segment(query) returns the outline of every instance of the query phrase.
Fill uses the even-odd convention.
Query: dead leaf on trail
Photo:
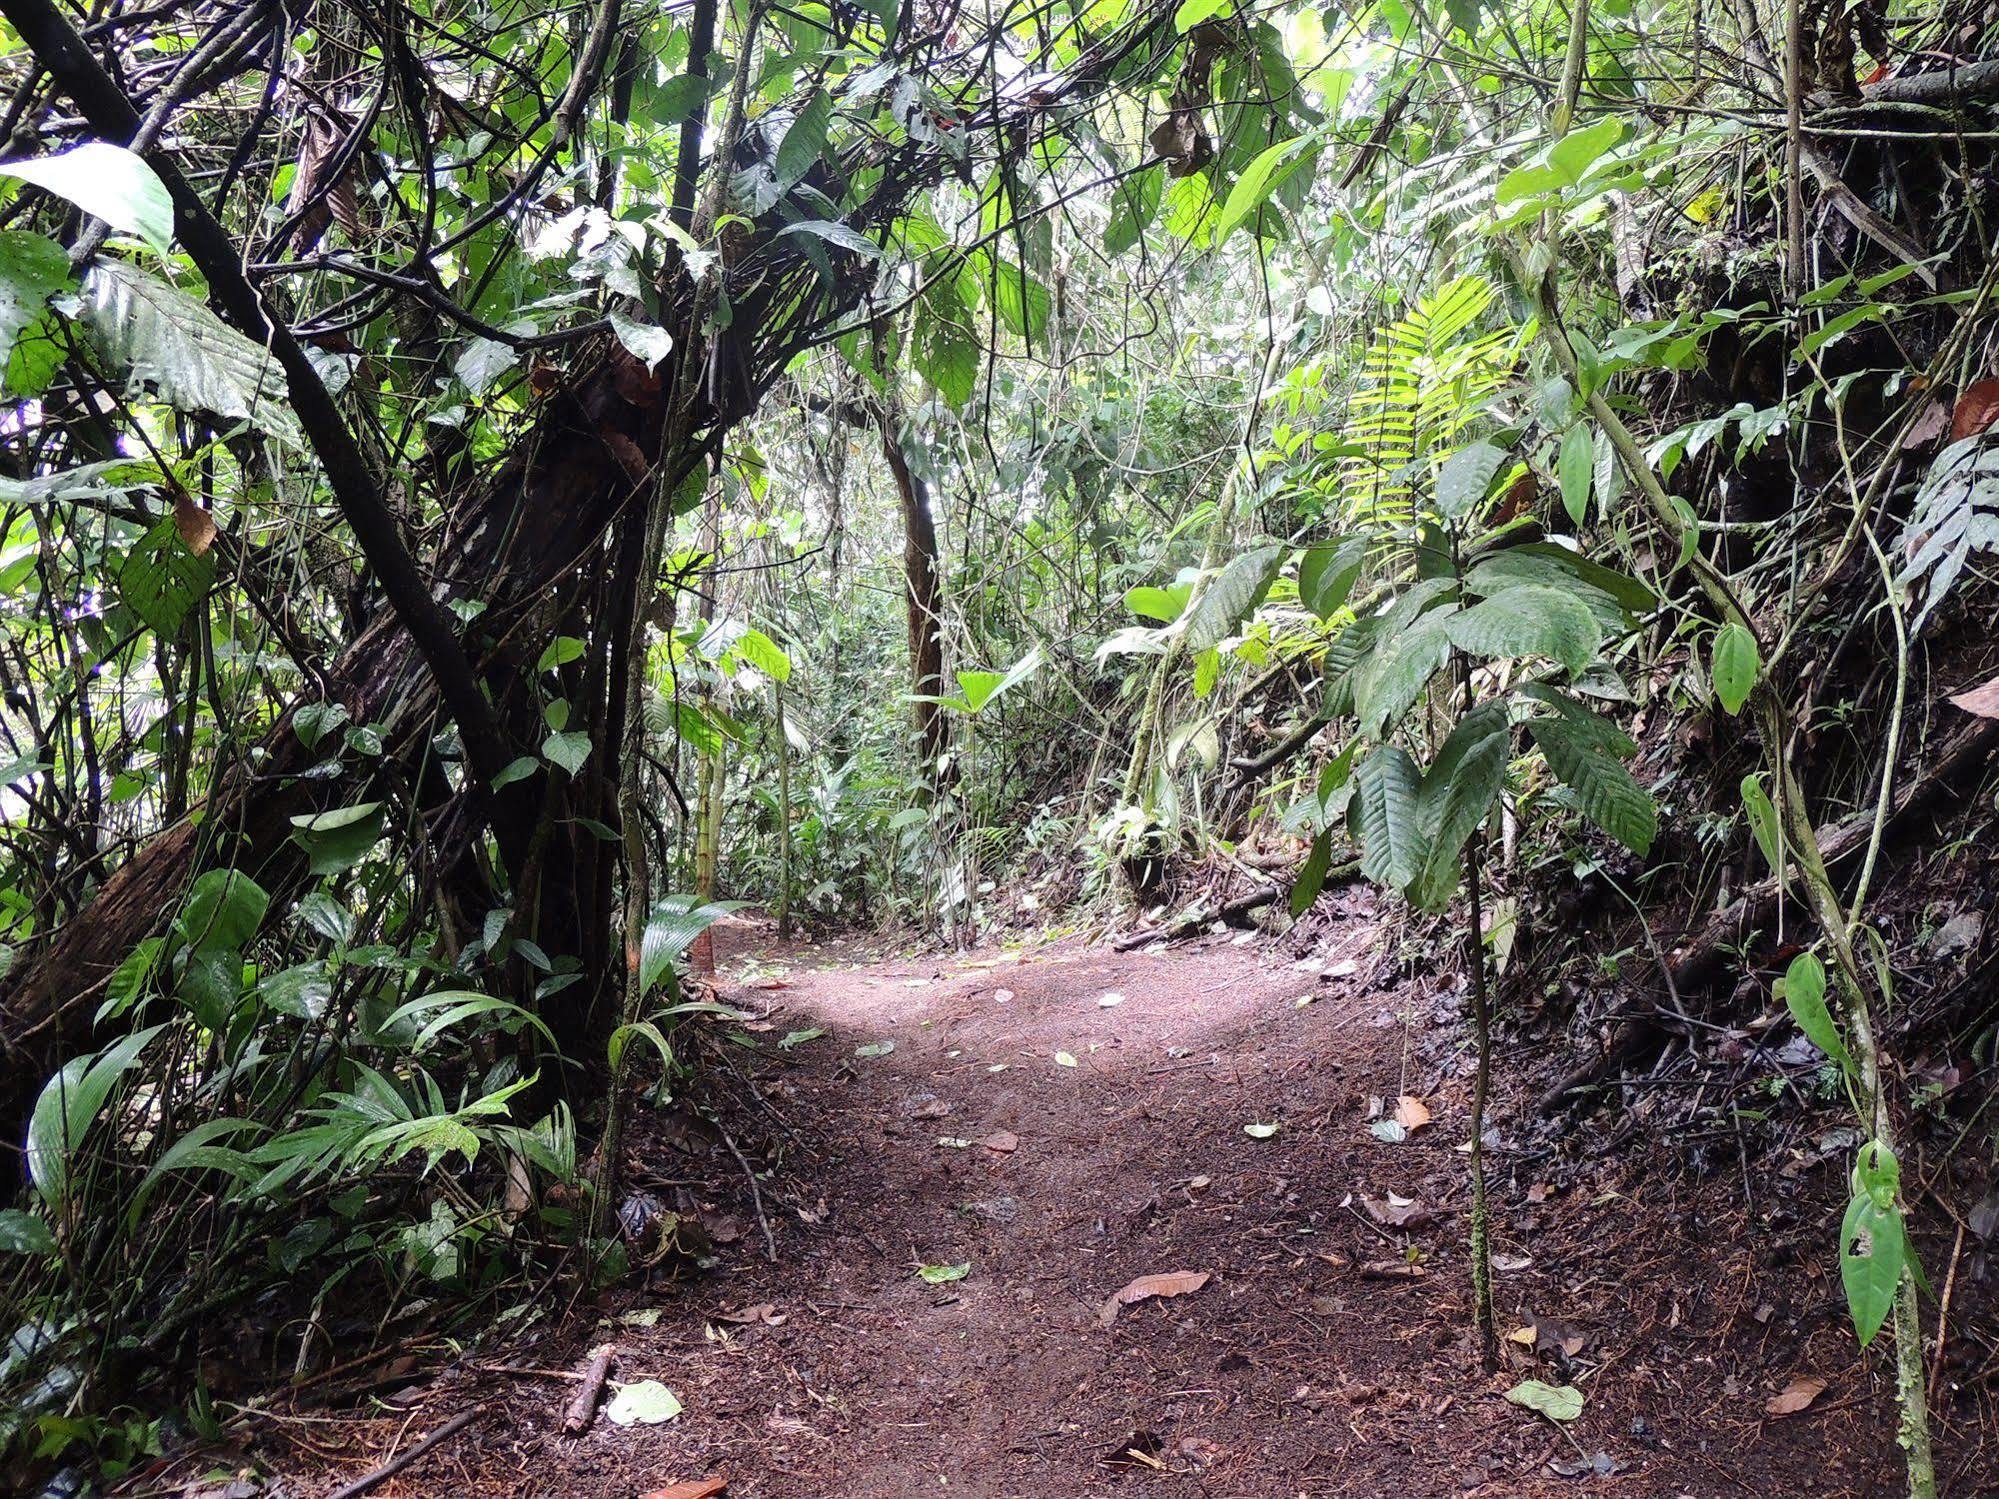
[[[1949,699],[1952,704],[1962,710],[1984,718],[1999,719],[1999,677],[1995,677],[1979,687],[1954,695]]]
[[[952,1106],[947,1102],[938,1098],[932,1098],[913,1109],[911,1117],[918,1119],[929,1119],[947,1117],[952,1111]]]
[[[711,1314],[711,1320],[740,1325],[760,1324],[773,1326],[780,1325],[786,1320],[784,1315],[777,1313],[773,1303],[764,1302],[736,1310],[724,1310]]]
[[[987,1149],[999,1154],[1011,1154],[1018,1148],[1020,1141],[1018,1135],[1011,1131],[1000,1130],[980,1139],[977,1143]]]
[[[1582,1329],[1554,1318],[1542,1317],[1528,1317],[1528,1327],[1522,1330],[1532,1334],[1523,1339],[1515,1335],[1517,1341],[1527,1342],[1544,1354],[1552,1354],[1558,1350],[1567,1357],[1575,1357],[1583,1351],[1588,1341],[1588,1334]]]
[[[1405,1130],[1413,1132],[1429,1124],[1432,1118],[1430,1110],[1419,1098],[1405,1095],[1398,1098],[1394,1118]]]
[[[725,1492],[728,1482],[726,1477],[713,1477],[705,1479],[684,1481],[642,1494],[639,1499],[714,1499]]]
[[[1525,1194],[1526,1200],[1531,1204],[1540,1204],[1545,1202],[1551,1194],[1551,1187],[1546,1183],[1533,1183],[1527,1190]]]
[[[1103,1460],[1108,1466],[1143,1467],[1165,1472],[1164,1465],[1157,1458],[1163,1450],[1163,1443],[1157,1435],[1148,1431],[1135,1431],[1131,1436],[1112,1450]]]
[[[1809,1377],[1799,1377],[1792,1380],[1783,1391],[1766,1401],[1765,1410],[1771,1417],[1782,1417],[1798,1413],[1807,1409],[1826,1388],[1825,1381]]]
[[[1205,1271],[1178,1271],[1141,1276],[1133,1280],[1106,1300],[1099,1311],[1099,1324],[1107,1328],[1113,1324],[1122,1308],[1150,1298],[1171,1298],[1193,1293],[1204,1287],[1212,1277]]]
[[[1360,1198],[1361,1205],[1369,1217],[1380,1226],[1415,1230],[1428,1226],[1434,1222],[1434,1214],[1417,1200],[1402,1198],[1391,1192],[1386,1201],[1365,1195]]]

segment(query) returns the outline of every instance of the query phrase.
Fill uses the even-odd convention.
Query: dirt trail
[[[1507,1331],[1538,1319],[1540,1349],[1510,1343],[1512,1370],[1482,1378],[1465,1327],[1462,1159],[1464,1085],[1452,980],[1373,986],[1375,929],[1357,892],[1313,962],[1224,938],[1151,955],[1076,946],[831,968],[724,943],[724,996],[761,1016],[741,1063],[739,1108],[722,1116],[737,1147],[780,1157],[760,1188],[778,1258],[770,1263],[742,1170],[702,1132],[659,1127],[636,1143],[641,1179],[690,1189],[726,1242],[709,1273],[610,1293],[597,1328],[575,1327],[534,1361],[567,1367],[591,1341],[617,1338],[622,1379],[661,1378],[686,1406],[673,1423],[553,1435],[569,1387],[522,1382],[493,1421],[379,1493],[636,1494],[694,1478],[727,1477],[727,1499],[1049,1499],[1102,1494],[1257,1499],[1336,1495],[1886,1493],[1896,1470],[1880,1416],[1887,1387],[1856,1358],[1824,1266],[1782,1250],[1782,1221],[1733,1245],[1710,1242],[1703,1187],[1616,1156],[1578,1166],[1499,1138],[1499,1300]],[[1500,1398],[1525,1377],[1576,1383],[1590,1403],[1566,1431]],[[1102,1303],[1137,1276],[1185,1270],[1212,1276],[1195,1294],[1133,1305],[1104,1327]],[[1434,1118],[1398,1144],[1370,1131],[1367,1100],[1418,1097]],[[1764,1402],[1799,1374],[1826,1381],[1819,1409],[1772,1421]],[[1378,1279],[1408,1249],[1420,1257],[1416,1279]],[[963,1265],[962,1280],[926,1285],[918,1267]],[[713,1319],[767,1303],[771,1313],[745,1324]],[[1362,1198],[1409,1223],[1373,1223]],[[1811,1245],[1826,1229],[1809,1206]]]

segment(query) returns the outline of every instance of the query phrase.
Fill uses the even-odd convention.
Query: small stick
[[[615,1345],[606,1343],[594,1350],[589,1364],[582,1377],[582,1383],[564,1415],[561,1428],[564,1435],[575,1436],[587,1431],[594,1421],[615,1352]]]
[[[327,1499],[356,1499],[407,1468],[428,1452],[454,1435],[484,1412],[485,1406],[476,1406],[458,1414],[403,1453],[333,1492]]]
[[[1957,1229],[1949,1266],[1938,1309],[1936,1346],[1927,1383],[1927,1397],[1931,1403],[1935,1403],[1937,1386],[1942,1370],[1948,1326],[1948,1318],[1966,1226],[1960,1221]]]

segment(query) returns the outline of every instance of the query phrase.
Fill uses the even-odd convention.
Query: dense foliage
[[[5,828],[0,847],[0,1112],[25,1153],[0,1229],[2,1441],[39,1461],[128,1463],[170,1402],[211,1420],[198,1362],[217,1307],[257,1307],[270,1368],[306,1373],[407,1316],[513,1329],[546,1307],[527,1287],[617,1277],[635,1252],[615,1216],[631,1070],[698,1097],[700,999],[682,967],[731,899],[818,926],[894,922],[940,939],[1286,902],[1302,918],[1338,866],[1455,925],[1474,1010],[1476,1199],[1494,1012],[1575,957],[1536,909],[1592,903],[1642,931],[1648,1025],[1762,973],[1856,1114],[1851,1206],[1826,1232],[1862,1343],[1891,1327],[1913,1492],[1931,1492],[1920,1297],[1892,1025],[1897,961],[1868,903],[1907,815],[1982,771],[1999,705],[1931,706],[1989,675],[1990,558],[1999,549],[1989,221],[1999,66],[1976,8],[1452,0],[1439,7],[1123,0],[1032,6],[601,0],[592,6],[203,0],[148,7],[0,0],[9,157],[0,232]],[[1988,1015],[1925,1018],[1991,1064]]]

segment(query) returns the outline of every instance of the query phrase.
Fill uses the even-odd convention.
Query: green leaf
[[[1510,456],[1502,449],[1489,443],[1474,443],[1452,454],[1440,467],[1435,482],[1437,508],[1448,519],[1457,520],[1467,516],[1485,498],[1494,478]]]
[[[1536,1412],[1559,1424],[1577,1420],[1584,1411],[1584,1398],[1579,1389],[1570,1385],[1553,1386],[1539,1380],[1526,1380],[1508,1390],[1505,1398],[1511,1403]]]
[[[733,648],[739,657],[772,681],[783,683],[791,679],[792,663],[787,653],[765,634],[755,629],[748,629],[738,639]]]
[[[1826,975],[1820,960],[1812,953],[1802,953],[1791,962],[1783,981],[1783,995],[1787,1008],[1802,1032],[1828,1058],[1836,1061],[1851,1077],[1857,1070],[1825,1001]]]
[[[816,91],[786,131],[776,153],[775,168],[780,190],[787,190],[800,181],[824,155],[832,111],[832,97],[823,91]]]
[[[1840,1229],[1840,1272],[1852,1319],[1861,1347],[1868,1347],[1891,1312],[1909,1257],[1906,1233],[1901,1212],[1890,1195],[1885,1203],[1863,1190],[1851,1198]]]
[[[44,1088],[33,1109],[27,1133],[26,1160],[30,1178],[47,1205],[60,1210],[67,1197],[73,1179],[76,1153],[122,1074],[135,1064],[143,1048],[164,1027],[154,1026],[127,1035],[98,1055],[77,1057],[60,1069]]]
[[[625,1426],[637,1424],[663,1424],[676,1418],[683,1410],[682,1403],[672,1390],[659,1381],[647,1379],[620,1386],[616,1394],[605,1406],[605,1417],[614,1424]]]
[[[722,916],[740,907],[740,902],[700,902],[698,897],[690,895],[671,895],[655,903],[650,910],[641,936],[639,983],[641,993],[650,993],[665,975],[674,961],[689,948],[698,936]]]
[[[1290,910],[1293,917],[1302,916],[1317,899],[1322,890],[1330,867],[1331,857],[1330,831],[1322,829],[1313,839],[1310,849],[1293,887],[1290,898]]]
[[[1622,139],[1624,128],[1622,120],[1614,115],[1608,115],[1596,123],[1583,129],[1571,131],[1553,145],[1548,154],[1548,164],[1570,185],[1578,184],[1593,164]]]
[[[1657,814],[1651,797],[1618,760],[1605,751],[1604,738],[1576,716],[1530,719],[1528,727],[1554,774],[1573,792],[1584,815],[1607,834],[1641,856],[1648,852],[1657,832]],[[1596,716],[1577,707],[1572,714],[1587,720]]]
[[[1145,229],[1156,217],[1163,192],[1166,172],[1164,165],[1158,164],[1126,177],[1117,186],[1113,196],[1110,217],[1104,240],[1106,252],[1113,256],[1122,254],[1138,243]]]
[[[1362,732],[1375,736],[1400,720],[1435,674],[1448,662],[1451,645],[1447,614],[1435,613],[1419,617],[1413,624],[1381,640],[1354,678],[1355,710]]]
[[[216,575],[216,561],[212,551],[197,556],[188,549],[171,517],[155,524],[137,542],[118,567],[117,584],[120,597],[159,637],[177,637],[191,610],[210,591]]]
[[[665,329],[655,324],[635,320],[614,308],[607,315],[612,331],[624,348],[650,371],[672,352],[674,342],[672,335]]]
[[[1596,658],[1602,637],[1601,629],[1589,608],[1575,593],[1529,583],[1504,590],[1446,619],[1445,629],[1452,643],[1469,654],[1491,660],[1537,656],[1559,661],[1573,676]]]
[[[503,1028],[511,1033],[525,1025],[536,1029],[553,1048],[557,1044],[551,1030],[538,1016],[514,1002],[466,990],[436,991],[407,1002],[396,1009],[377,1028],[378,1032],[388,1036],[421,1017],[428,1017],[410,1042],[411,1051],[420,1052],[446,1030],[467,1019],[482,1016],[500,1016],[503,1021]]]
[[[971,1267],[970,1262],[956,1264],[934,1265],[925,1264],[921,1266],[917,1273],[924,1282],[931,1285],[948,1284],[962,1280],[969,1274]]]
[[[0,366],[10,359],[16,340],[45,313],[50,298],[70,284],[70,269],[67,255],[59,244],[43,235],[17,230],[0,231]]]
[[[1263,599],[1287,554],[1287,548],[1275,543],[1252,549],[1231,559],[1213,578],[1192,605],[1186,624],[1186,648],[1193,653],[1217,647]]]
[[[1557,468],[1558,479],[1564,507],[1574,524],[1579,527],[1586,522],[1594,479],[1594,441],[1591,429],[1580,421],[1566,433],[1560,446]]]
[[[55,1252],[57,1244],[49,1225],[40,1217],[20,1209],[0,1209],[0,1253],[46,1254]]]
[[[917,319],[911,344],[912,361],[916,370],[952,407],[963,407],[975,395],[982,364],[982,346],[968,326],[963,306],[954,294],[942,296],[935,287],[924,297],[924,315]]]
[[[1785,879],[1788,862],[1785,844],[1775,807],[1764,788],[1761,773],[1753,773],[1744,777],[1740,784],[1740,790],[1750,822],[1753,836],[1768,865],[1781,882]]]
[[[669,125],[677,124],[689,118],[707,102],[715,87],[714,81],[702,76],[682,73],[667,79],[652,96],[651,114],[658,123]]]
[[[159,176],[143,158],[126,148],[102,142],[88,142],[58,156],[0,164],[0,173],[35,185],[70,202],[117,230],[136,234],[163,256],[169,252],[173,237],[174,212],[170,194]]]
[[[1726,712],[1735,716],[1747,702],[1760,670],[1760,657],[1755,636],[1739,622],[1730,621],[1717,632],[1713,648],[1711,675],[1717,696]]]
[[[85,275],[79,319],[92,341],[112,368],[127,372],[127,390],[146,388],[177,409],[244,421],[277,438],[297,442],[299,431],[283,373],[272,354],[227,325],[201,303],[166,282],[126,262],[99,259]]]
[[[1264,205],[1273,193],[1312,159],[1309,149],[1317,144],[1319,136],[1314,132],[1271,145],[1257,155],[1238,177],[1225,201],[1213,231],[1212,248],[1218,249],[1234,230]]]
[[[197,951],[239,951],[253,939],[262,925],[269,903],[269,895],[253,878],[239,871],[224,869],[206,872],[193,883],[175,926],[183,942]]]
[[[552,732],[543,742],[542,753],[545,759],[563,769],[572,776],[578,774],[591,751],[591,742],[587,733],[580,731]]]
[[[292,817],[293,839],[308,852],[311,873],[318,877],[342,873],[358,864],[379,843],[383,821],[380,802],[372,801],[315,815],[307,814]]]
[[[1424,909],[1443,909],[1456,889],[1461,849],[1486,817],[1504,786],[1511,745],[1510,721],[1503,701],[1482,705],[1458,724],[1426,774],[1418,798],[1417,815],[1426,851],[1422,871],[1409,892],[1413,902]]]
[[[1184,0],[1175,13],[1175,28],[1179,34],[1184,35],[1194,29],[1202,23],[1232,5],[1232,0]]]
[[[1329,621],[1347,602],[1365,559],[1367,541],[1363,536],[1315,543],[1303,551],[1299,561],[1298,590],[1301,603],[1322,621]]]
[[[1369,880],[1399,891],[1410,885],[1421,870],[1425,853],[1417,807],[1422,774],[1409,755],[1396,746],[1380,746],[1367,756],[1355,774],[1355,795],[1349,812],[1356,822],[1363,846],[1361,871]]]
[[[1124,594],[1123,602],[1133,613],[1169,624],[1180,617],[1192,592],[1192,584],[1183,583],[1167,588],[1144,585],[1133,587]]]

